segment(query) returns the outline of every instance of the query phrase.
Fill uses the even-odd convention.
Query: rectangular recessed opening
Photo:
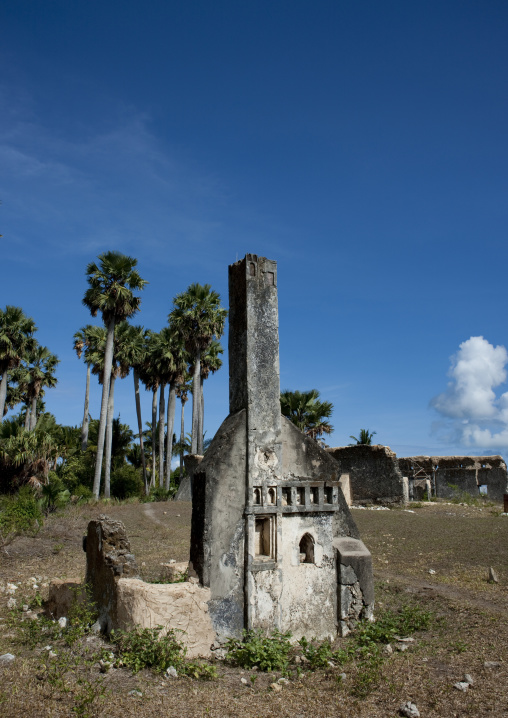
[[[330,504],[334,503],[333,502],[333,488],[331,487],[325,487],[324,494],[324,499],[325,503]]]
[[[318,504],[319,502],[319,488],[317,487],[310,487],[310,503],[313,504]]]
[[[273,557],[272,522],[270,517],[255,518],[254,553],[256,557],[265,558]]]
[[[291,505],[291,488],[289,487],[283,487],[282,490],[282,505],[284,506]]]
[[[488,493],[488,488],[486,484],[484,484],[479,486],[479,494],[482,495],[487,495]]]
[[[303,487],[298,487],[296,490],[296,503],[299,505],[305,505],[305,488]]]

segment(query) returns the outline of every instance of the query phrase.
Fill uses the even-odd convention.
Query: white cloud
[[[433,408],[449,421],[437,424],[444,440],[449,441],[457,441],[467,447],[481,448],[485,450],[508,448],[508,391],[499,395],[494,390],[506,382],[507,374],[508,352],[504,346],[493,346],[483,336],[471,337],[460,345],[457,353],[451,357],[450,378],[446,391],[433,398],[430,403]]]

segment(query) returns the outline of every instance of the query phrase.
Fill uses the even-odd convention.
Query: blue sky
[[[210,283],[227,302],[227,266],[248,251],[278,260],[282,389],[319,389],[334,405],[332,445],[343,445],[363,427],[377,432],[375,439],[401,454],[508,453],[507,321],[505,270],[507,256],[508,124],[508,5],[504,2],[439,1],[413,2],[271,0],[163,2],[131,0],[73,3],[63,0],[4,1],[1,13],[0,220],[3,265],[0,305],[20,305],[39,325],[38,339],[60,357],[58,388],[47,394],[47,407],[63,423],[80,423],[86,371],[72,351],[72,333],[92,319],[80,302],[86,289],[85,268],[101,252],[113,249],[138,257],[140,275],[149,281],[136,322],[158,331],[166,321],[174,295],[193,282]],[[212,436],[228,412],[227,366],[205,384],[207,436]],[[136,424],[131,377],[116,389],[116,408],[124,422]],[[95,385],[90,410],[97,417],[101,395]],[[150,396],[145,395],[144,418],[149,419]]]

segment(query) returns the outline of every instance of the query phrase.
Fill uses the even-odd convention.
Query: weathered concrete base
[[[334,540],[333,544],[337,551],[337,562],[339,569],[339,632],[341,636],[346,636],[356,625],[358,621],[363,619],[372,620],[374,608],[374,590],[372,570],[372,559],[370,553],[361,540],[349,538],[340,538]]]
[[[184,582],[161,584],[151,584],[143,582],[137,575],[137,568],[123,524],[103,515],[89,523],[86,542],[87,564],[87,582],[90,587],[91,597],[97,606],[101,631],[108,633],[115,629],[125,629],[135,626],[150,628],[160,625],[164,628],[182,632],[179,638],[187,648],[187,656],[192,657],[210,655],[211,646],[215,639],[208,610],[210,590],[199,585],[196,577]],[[50,593],[53,597],[54,609],[58,617],[64,615],[70,604],[68,595],[74,595],[70,588],[76,586],[75,582],[69,585],[53,582]],[[175,580],[187,571],[188,563],[162,563],[163,572]]]
[[[161,624],[164,628],[183,632],[177,637],[186,645],[188,657],[209,657],[215,637],[209,616],[207,603],[210,599],[210,589],[188,582],[169,584],[149,584],[137,579],[119,579],[117,583],[117,606],[116,610],[117,622],[114,628],[125,630],[135,625],[144,628],[152,628]]]

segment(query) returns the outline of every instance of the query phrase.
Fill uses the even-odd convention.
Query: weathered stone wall
[[[464,491],[474,496],[479,496],[479,486],[487,485],[487,497],[496,501],[503,501],[503,495],[507,492],[508,476],[505,462],[500,455],[475,457],[467,456],[424,456],[402,457],[397,460],[402,473],[410,479],[421,478],[425,473],[434,485],[437,498],[453,498],[459,492]]]
[[[226,419],[214,437],[194,477],[194,488],[191,530],[191,544],[190,561],[202,584],[211,589],[210,614],[215,630],[221,635],[240,635],[244,627],[244,558],[245,546],[244,539],[245,523],[244,512],[246,497],[245,477],[246,467],[246,411],[242,410]]]
[[[198,580],[193,578],[185,582],[173,584],[148,584],[138,578],[135,558],[131,551],[124,524],[103,515],[89,523],[86,544],[87,562],[86,581],[91,591],[91,597],[97,606],[101,630],[108,633],[115,629],[127,629],[135,625],[145,628],[151,628],[160,625],[165,629],[182,631],[178,638],[186,645],[189,657],[210,655],[211,646],[216,637],[210,619],[208,605],[211,593],[209,589],[198,585]],[[69,597],[76,589],[74,583],[54,582],[50,588],[51,604],[56,617],[63,615],[69,610]]]
[[[352,446],[332,448],[326,450],[333,459],[339,464],[339,474],[349,474],[352,499],[353,504],[363,504],[374,503],[384,505],[403,503],[407,500],[403,479],[403,474],[399,468],[396,455],[389,447],[378,445],[352,445]]]

